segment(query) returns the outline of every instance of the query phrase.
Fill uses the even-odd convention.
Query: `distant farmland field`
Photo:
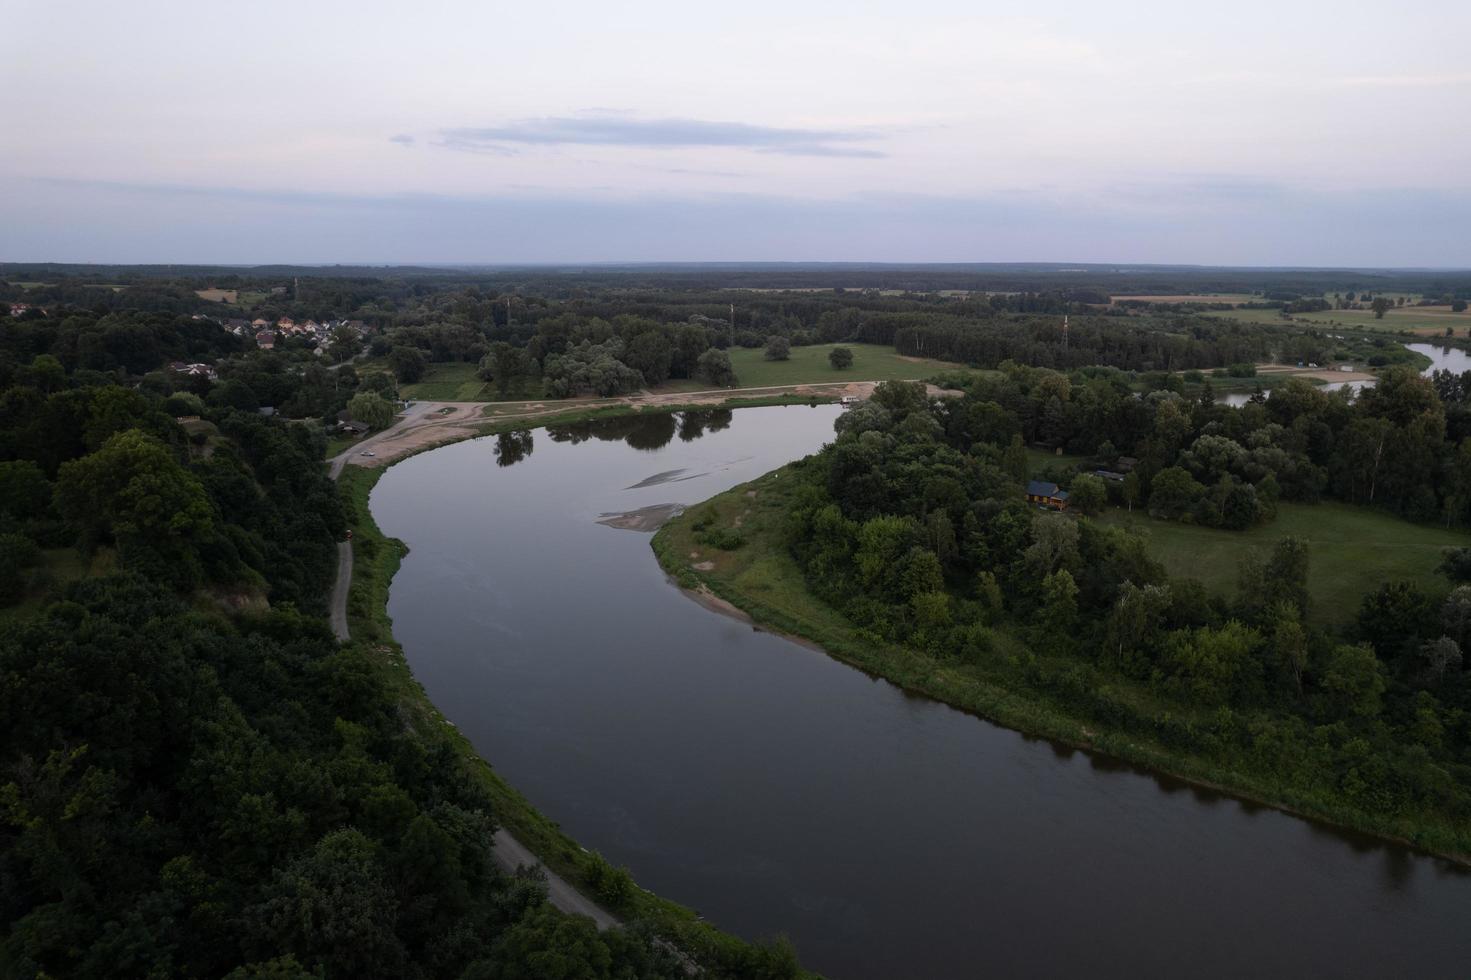
[[[1291,316],[1293,322],[1308,323],[1322,327],[1338,327],[1352,330],[1376,332],[1396,332],[1407,331],[1426,336],[1443,335],[1448,326],[1463,336],[1471,324],[1471,312],[1452,313],[1448,306],[1430,307],[1398,307],[1387,311],[1384,319],[1377,319],[1371,310],[1337,310],[1298,314]],[[1286,322],[1276,309],[1251,309],[1250,310],[1208,311],[1205,315],[1253,323],[1273,324]]]
[[[1177,295],[1115,295],[1110,297],[1113,303],[1127,301],[1146,302],[1164,304],[1206,303],[1228,303],[1237,304],[1256,301],[1261,298],[1250,294],[1241,294],[1199,294]]]

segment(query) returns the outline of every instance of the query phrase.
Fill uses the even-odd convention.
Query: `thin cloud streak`
[[[852,145],[876,141],[878,134],[853,130],[772,127],[736,122],[676,118],[641,119],[618,116],[599,115],[584,117],[546,117],[519,120],[502,126],[448,128],[440,131],[441,145],[454,149],[484,150],[509,144],[528,146],[586,145],[673,149],[680,148],[734,148],[794,156],[881,158],[887,154],[869,147]]]
[[[968,197],[877,194],[819,200],[756,194],[634,196],[548,193],[481,197],[425,194],[370,195],[74,180],[31,180],[8,200],[0,194],[0,225],[7,229],[0,260],[127,261],[141,252],[161,261],[244,262],[409,262],[466,263],[807,260],[892,261],[1018,261],[1471,267],[1471,252],[1459,229],[1471,221],[1471,194],[1398,189],[1334,194],[1287,187],[1258,201],[1231,188],[1165,179],[1155,188],[1156,207],[1138,207],[1135,200],[1014,189],[1011,193]]]

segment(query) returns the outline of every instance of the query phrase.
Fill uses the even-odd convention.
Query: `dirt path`
[[[493,858],[498,866],[507,873],[514,873],[518,867],[542,867],[549,901],[562,912],[590,917],[600,930],[616,927],[621,924],[617,918],[583,895],[559,876],[544,867],[532,852],[502,828],[494,833]]]
[[[330,610],[330,621],[333,632],[338,641],[346,642],[350,639],[346,608],[353,571],[353,554],[351,541],[340,541],[338,545],[338,569],[332,592]]]
[[[385,466],[423,448],[478,434],[485,423],[522,420],[530,426],[570,411],[619,406],[656,411],[686,405],[717,407],[733,399],[786,395],[826,398],[850,397],[867,399],[879,382],[849,382],[700,390],[681,392],[641,392],[626,396],[607,398],[546,399],[517,402],[417,402],[389,428],[364,439],[330,462],[334,479],[346,464],[372,467]]]
[[[1285,375],[1328,382],[1373,380],[1377,377],[1373,373],[1362,371],[1343,371],[1333,368],[1311,368],[1282,364],[1258,364],[1257,369],[1258,375],[1264,377],[1279,377]]]
[[[451,420],[461,421],[466,414],[465,403],[416,403],[395,425],[363,440],[330,461],[329,475],[335,482],[347,462],[357,459],[369,461],[377,458],[360,456],[363,451],[377,452],[379,446],[393,447],[403,435],[428,427],[452,430]],[[548,869],[543,868],[548,900],[562,912],[590,917],[600,930],[620,926],[619,920],[583,895],[561,877]],[[329,616],[334,634],[341,643],[350,639],[346,608],[353,572],[353,553],[351,540],[338,542],[338,569],[332,592]],[[493,857],[499,867],[511,874],[520,866],[536,867],[542,865],[532,852],[502,828],[494,833]],[[450,412],[440,412],[448,406]]]

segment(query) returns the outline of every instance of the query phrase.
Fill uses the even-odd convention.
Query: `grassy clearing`
[[[1236,293],[1225,293],[1223,294],[1199,294],[1177,295],[1162,294],[1144,295],[1115,295],[1110,297],[1112,302],[1139,301],[1160,304],[1214,303],[1225,303],[1238,304],[1256,301],[1261,298],[1252,294]]]
[[[1140,684],[1114,673],[1101,674],[1091,697],[1092,713],[1081,717],[1057,693],[1059,680],[1077,676],[1078,657],[1053,657],[1030,649],[1023,638],[1005,627],[995,629],[992,651],[974,661],[936,658],[918,650],[894,646],[858,629],[808,590],[803,575],[783,543],[788,489],[795,484],[786,467],[692,507],[659,530],[651,544],[665,571],[685,588],[704,591],[750,615],[759,624],[817,644],[832,657],[912,692],[923,694],[1019,731],[1110,755],[1127,762],[1300,815],[1406,843],[1464,862],[1471,853],[1471,835],[1464,826],[1361,808],[1320,784],[1295,782],[1227,758],[1209,757],[1159,741],[1154,731],[1211,730],[1221,713],[1161,699]],[[713,517],[712,529],[739,528],[745,543],[731,552],[697,541],[694,522]]]
[[[43,549],[40,564],[36,571],[34,586],[19,603],[0,609],[0,625],[21,621],[35,615],[48,603],[54,600],[66,585],[86,578],[102,576],[117,570],[116,552],[110,548],[102,548],[92,555],[85,555],[71,547]]]
[[[200,298],[207,301],[228,304],[235,304],[238,299],[238,290],[212,288],[195,290],[195,294]]]
[[[1340,503],[1302,504],[1282,503],[1276,521],[1240,533],[1150,518],[1139,511],[1108,510],[1100,520],[1136,528],[1147,537],[1151,553],[1164,564],[1172,577],[1196,577],[1212,590],[1234,597],[1240,561],[1252,548],[1267,552],[1278,539],[1291,535],[1308,540],[1310,552],[1309,589],[1312,601],[1310,619],[1322,625],[1341,625],[1354,620],[1362,597],[1386,581],[1410,581],[1431,594],[1447,591],[1448,582],[1434,571],[1445,548],[1471,545],[1471,534],[1430,526],[1413,524],[1384,513]]]
[[[766,361],[763,349],[734,348],[728,351],[740,387],[759,387],[802,384],[922,379],[941,372],[952,372],[961,367],[953,362],[900,356],[892,347],[872,344],[825,344],[793,348],[787,361]],[[854,354],[853,366],[844,370],[835,370],[828,361],[829,352],[837,346],[848,347]]]
[[[266,291],[238,290],[237,295],[236,304],[243,309],[248,309],[269,298],[272,294]]]
[[[420,381],[400,385],[400,396],[406,399],[442,401],[470,401],[487,400],[494,389],[477,377],[477,365],[464,362],[430,363]]]
[[[327,439],[324,459],[332,459],[346,451],[364,438],[356,435],[334,435]]]
[[[1442,336],[1448,326],[1454,328],[1457,335],[1465,336],[1471,325],[1471,312],[1456,314],[1443,307],[1398,307],[1388,311],[1383,319],[1376,319],[1372,310],[1338,310],[1296,314],[1289,320],[1280,316],[1277,310],[1261,309],[1222,311],[1209,311],[1204,315],[1260,324],[1287,324],[1310,325],[1329,330],[1335,329],[1375,333],[1391,333],[1408,332],[1423,336]]]
[[[419,381],[399,385],[400,397],[410,400],[443,401],[515,401],[537,399],[544,396],[540,382],[522,378],[511,389],[505,397],[501,396],[495,384],[482,381],[477,375],[478,366],[467,362],[433,362],[428,365],[424,375]],[[358,368],[359,375],[375,371],[392,372],[385,360],[376,359],[363,362]]]
[[[1041,473],[1059,466],[1070,469],[1088,461],[1090,457],[1082,455],[1049,451],[1034,447],[1028,447],[1026,451],[1030,474],[1035,477]]]
[[[870,344],[829,344],[793,348],[789,361],[766,361],[762,349],[735,348],[729,351],[739,387],[768,387],[805,384],[826,384],[868,381],[920,379],[942,372],[965,370],[958,364],[930,359],[902,357],[890,347]],[[545,396],[539,382],[523,378],[502,398],[494,384],[482,382],[476,375],[477,365],[461,362],[438,362],[430,364],[422,380],[400,386],[400,395],[406,399],[440,401],[479,401],[494,402],[536,400]],[[674,380],[652,390],[656,393],[675,393],[709,389],[709,384],[695,380]],[[854,352],[854,366],[841,372],[828,363],[828,354],[834,346],[845,346]],[[388,370],[384,361],[365,361],[359,371]]]

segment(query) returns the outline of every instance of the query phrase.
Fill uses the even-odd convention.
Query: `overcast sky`
[[[1471,2],[1157,2],[773,2],[707,3],[414,1],[0,0],[0,260],[227,262],[509,262],[691,260],[1090,261],[1471,267]]]

